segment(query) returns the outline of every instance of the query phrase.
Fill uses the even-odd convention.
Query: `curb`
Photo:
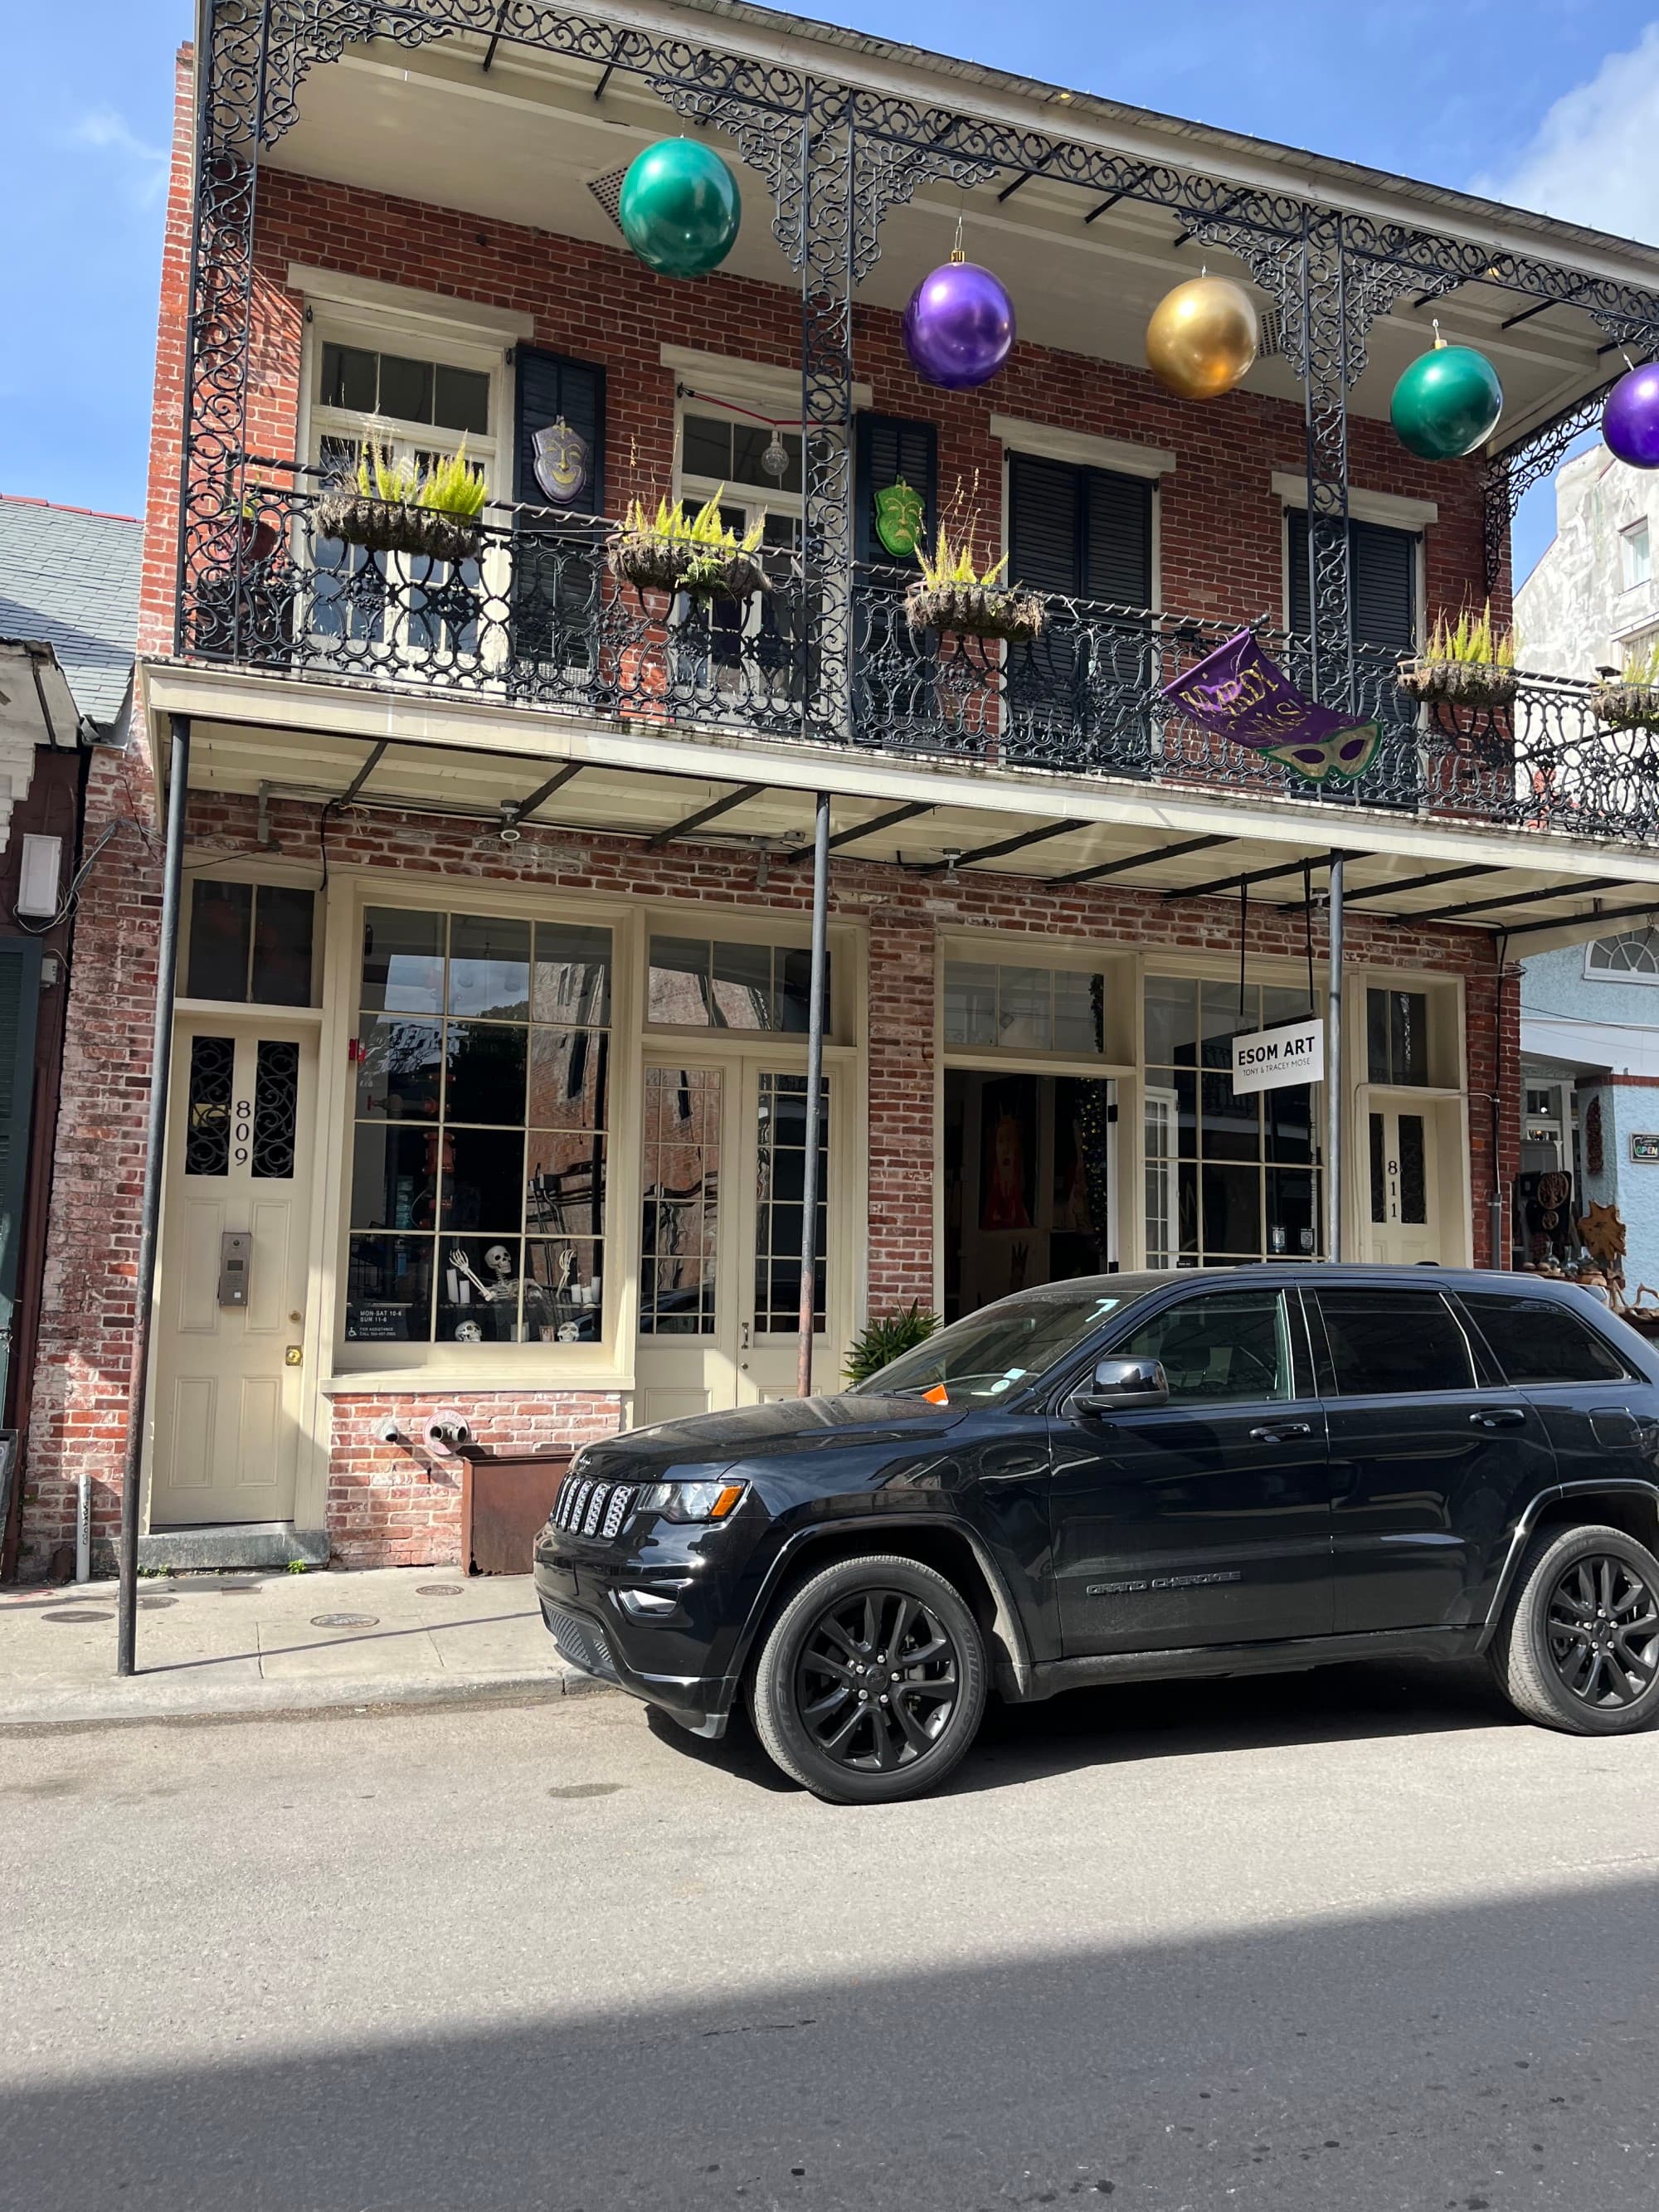
[[[401,1680],[277,1682],[242,1685],[214,1694],[148,1681],[141,1671],[126,1686],[52,1692],[36,1699],[0,1701],[0,1737],[114,1726],[220,1723],[349,1712],[371,1713],[388,1708],[419,1709],[496,1703],[559,1705],[569,1698],[617,1692],[613,1685],[588,1675],[544,1673],[484,1677],[419,1676]]]

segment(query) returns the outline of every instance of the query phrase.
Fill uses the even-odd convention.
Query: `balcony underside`
[[[988,872],[1032,884],[1237,901],[1245,875],[1252,904],[1301,906],[1305,863],[1318,893],[1332,852],[1346,854],[1348,899],[1374,915],[1487,931],[1520,953],[1592,934],[1617,918],[1659,915],[1659,849],[1358,805],[1008,767],[761,737],[738,726],[722,731],[508,710],[484,700],[411,697],[154,660],[143,665],[144,695],[164,769],[169,714],[192,717],[191,789],[331,805],[337,826],[352,806],[473,821],[482,842],[518,830],[520,857],[557,877],[581,872],[580,840],[620,836],[651,850],[693,846],[764,876],[808,864],[815,794],[830,792],[837,860],[897,866],[948,891],[953,876]]]

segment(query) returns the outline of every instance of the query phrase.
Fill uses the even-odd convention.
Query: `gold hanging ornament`
[[[1173,289],[1159,303],[1147,325],[1146,355],[1149,366],[1162,384],[1183,399],[1203,400],[1219,397],[1239,384],[1255,361],[1260,342],[1259,317],[1249,294],[1235,281],[1203,274]]]

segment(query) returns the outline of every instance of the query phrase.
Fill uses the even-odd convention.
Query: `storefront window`
[[[363,916],[346,1334],[348,1340],[482,1344],[595,1341],[600,1337],[612,949],[608,929],[376,907]]]
[[[945,962],[944,1039],[946,1046],[1098,1055],[1103,1051],[1104,984],[1103,976],[1083,970],[1000,964],[949,959]]]
[[[811,953],[805,947],[653,935],[650,940],[647,1018],[651,1024],[754,1031],[805,1032],[810,1024]],[[828,956],[824,971],[826,1010],[830,999]]]
[[[1237,983],[1151,976],[1146,985],[1146,1186],[1147,1265],[1155,1268],[1204,1266],[1267,1258],[1313,1258],[1321,1248],[1319,1151],[1310,1086],[1301,1085],[1253,1095],[1235,1096],[1231,1079],[1232,1036],[1308,1018],[1305,993],[1249,984],[1241,998]]]

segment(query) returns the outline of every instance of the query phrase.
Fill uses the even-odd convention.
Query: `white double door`
[[[799,1064],[759,1053],[645,1061],[641,1163],[640,1316],[634,1415],[635,1425],[793,1395],[797,1385],[806,1085]],[[841,1070],[824,1073],[819,1141],[818,1261],[815,1304],[814,1389],[839,1389],[850,1329],[847,1255],[836,1225],[845,1182],[846,1105]]]
[[[313,1190],[318,1038],[313,1025],[229,1013],[183,1021],[175,1033],[158,1286],[149,1522],[154,1528],[292,1519],[301,1434],[307,1237]]]
[[[1437,1127],[1433,1106],[1426,1103],[1418,1109],[1389,1103],[1371,1105],[1367,1115],[1369,1218],[1367,1224],[1367,1257],[1375,1264],[1408,1265],[1440,1260],[1443,1256],[1437,1151]]]

